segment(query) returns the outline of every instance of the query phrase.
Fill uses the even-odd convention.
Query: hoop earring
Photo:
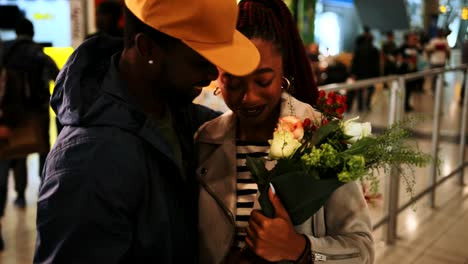
[[[219,87],[216,87],[214,91],[213,90],[213,95],[215,95],[216,96],[220,94],[221,92]]]
[[[288,91],[291,85],[291,84],[288,78],[287,78],[283,76],[282,79],[286,82],[287,86],[285,89],[282,85],[281,88],[283,89],[287,91]]]
[[[154,60],[148,60],[148,64],[154,64]]]

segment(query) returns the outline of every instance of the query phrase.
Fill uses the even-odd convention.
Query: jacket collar
[[[134,133],[147,142],[157,150],[163,154],[168,158],[182,171],[182,164],[176,157],[173,149],[162,135],[163,133],[154,121],[146,114],[143,111],[138,105],[133,97],[130,96],[128,87],[125,81],[121,79],[116,65],[121,54],[117,54],[112,57],[109,69],[103,81],[103,90],[115,104],[118,104],[124,113],[122,114],[130,115],[127,120],[134,120],[137,125],[135,126],[130,126]],[[179,144],[182,144],[179,137],[178,136]]]
[[[228,111],[219,117],[203,125],[199,130],[196,136],[197,140],[204,143],[221,144],[227,140],[234,140],[236,132],[236,116],[232,111]],[[298,100],[284,91],[281,96],[280,105],[280,117],[288,116],[292,115],[301,118],[319,118],[320,114],[309,105]]]

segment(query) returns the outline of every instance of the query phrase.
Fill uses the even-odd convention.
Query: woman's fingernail
[[[276,192],[274,186],[273,187],[272,183],[269,183],[271,189],[274,195],[275,193],[276,195]]]

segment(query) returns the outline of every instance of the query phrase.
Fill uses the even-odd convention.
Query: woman
[[[253,252],[251,262],[259,263],[254,257],[273,262],[286,260],[307,263],[318,260],[329,260],[333,263],[372,263],[374,258],[371,225],[367,207],[361,191],[356,183],[349,183],[335,191],[323,208],[303,223],[297,226],[292,225],[288,215],[271,188],[269,195],[276,212],[275,217],[270,219],[260,213],[257,198],[257,188],[245,166],[245,154],[261,156],[267,155],[269,145],[266,140],[271,139],[279,117],[293,115],[303,118],[319,118],[319,114],[310,105],[316,101],[317,91],[303,45],[291,15],[286,5],[280,0],[244,0],[239,3],[240,12],[237,29],[251,39],[261,54],[261,61],[256,71],[247,76],[237,77],[221,70],[219,80],[221,92],[228,107],[232,110],[204,125],[196,136],[199,162],[198,173],[201,186],[199,201],[200,263],[241,263],[239,258],[248,256],[243,249],[248,247]],[[290,92],[294,97],[290,96],[286,91]]]

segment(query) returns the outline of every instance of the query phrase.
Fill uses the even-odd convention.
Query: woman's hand
[[[268,191],[269,198],[275,210],[275,218],[269,218],[265,216],[258,210],[252,211],[247,229],[246,243],[255,254],[269,261],[289,260],[294,261],[300,257],[305,248],[306,244],[305,237],[299,234],[295,231],[289,215],[279,199],[270,187],[269,193]]]

